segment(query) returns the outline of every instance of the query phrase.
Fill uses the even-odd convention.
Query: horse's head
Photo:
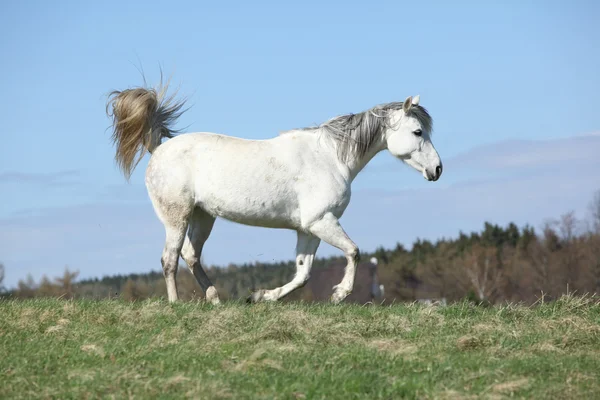
[[[425,109],[418,105],[419,101],[419,95],[413,97],[408,97],[404,102],[401,110],[396,111],[390,115],[390,127],[385,133],[385,137],[387,148],[392,154],[423,174],[428,181],[434,181],[438,180],[442,173],[442,162],[431,140],[432,123],[431,118]]]

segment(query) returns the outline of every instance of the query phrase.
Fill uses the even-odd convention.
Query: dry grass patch
[[[401,357],[409,359],[419,351],[417,346],[398,339],[378,339],[367,343],[367,347],[377,350],[388,355]]]
[[[74,301],[67,301],[62,308],[64,314],[67,316],[71,315],[75,313],[77,309],[76,305]]]
[[[481,340],[478,337],[470,335],[466,335],[461,337],[456,341],[456,346],[461,350],[470,350],[478,348],[482,346],[483,344]]]
[[[380,323],[386,332],[394,333],[399,334],[406,334],[412,332],[412,327],[411,322],[406,316],[393,314],[380,317],[384,320]]]
[[[208,381],[204,380],[201,382],[195,383],[193,388],[188,390],[185,394],[184,398],[197,399],[213,399],[217,400],[222,399],[226,399],[239,398],[233,395],[232,390],[223,382],[216,381],[212,380]],[[188,384],[189,387],[189,381]]]
[[[474,395],[470,395],[453,390],[448,389],[443,391],[439,394],[440,395],[434,397],[435,399],[444,400],[467,400],[478,399],[479,397]]]
[[[529,385],[530,381],[528,378],[523,378],[514,380],[501,383],[495,384],[490,388],[494,392],[506,394],[512,394],[519,390],[526,388]]]
[[[562,352],[562,349],[559,348],[550,342],[541,342],[543,343],[538,343],[533,346],[533,349],[538,351],[545,352]]]
[[[169,378],[168,378],[166,382],[167,386],[173,386],[190,381],[192,379],[180,374]]]
[[[418,321],[420,324],[424,323],[428,325],[432,325],[435,327],[439,328],[445,325],[445,317],[439,313],[439,306],[428,305],[421,309],[419,309],[417,313],[418,317]]]
[[[153,321],[157,315],[174,315],[174,312],[170,305],[159,301],[145,301],[142,306],[139,310],[139,315],[142,320],[147,321]]]
[[[87,353],[94,354],[99,356],[103,358],[105,354],[105,353],[101,346],[100,346],[93,344],[87,344],[80,347],[81,350]]]
[[[233,358],[229,360],[226,360],[221,363],[222,367],[226,370],[241,372],[246,372],[254,368],[270,368],[276,370],[283,370],[282,364],[275,360],[266,357],[270,350],[263,348],[257,348],[248,358],[237,362],[237,358]]]
[[[69,380],[75,380],[85,382],[94,380],[95,374],[93,371],[85,370],[87,371],[73,370],[67,373],[67,376]]]
[[[64,326],[60,325],[54,325],[56,326],[51,326],[46,329],[45,332],[46,334],[50,334],[59,332],[63,330],[64,328]]]
[[[472,330],[477,333],[491,333],[497,331],[498,331],[498,325],[494,325],[487,323],[478,323],[472,327]]]
[[[186,335],[185,331],[179,326],[177,326],[166,329],[155,335],[150,339],[149,347],[156,349],[161,349],[170,346],[177,345]],[[191,339],[196,342],[197,338]]]

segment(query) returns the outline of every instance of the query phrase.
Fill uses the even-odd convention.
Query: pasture
[[[529,307],[514,305],[482,307],[465,302],[442,307],[413,304],[375,305],[283,303],[244,304],[230,301],[217,307],[203,302],[170,303],[154,300],[132,303],[120,301],[0,300],[0,398],[189,398],[212,399],[384,399],[409,398],[429,399],[486,398],[598,398],[600,394],[600,304],[593,298],[566,296],[556,301]]]

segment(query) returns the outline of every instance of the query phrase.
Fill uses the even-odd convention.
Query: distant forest
[[[359,270],[367,268],[364,264],[372,257],[379,259],[376,271],[378,284],[384,285],[384,294],[376,302],[410,301],[425,299],[453,301],[468,298],[477,302],[496,303],[506,301],[532,303],[543,297],[549,301],[567,292],[600,294],[600,190],[591,201],[588,214],[584,220],[578,220],[572,212],[547,221],[538,232],[530,225],[520,228],[511,223],[504,227],[485,222],[482,231],[466,234],[461,232],[455,239],[442,239],[435,242],[417,239],[409,250],[400,244],[391,249],[379,248],[373,253],[364,253]],[[99,279],[77,281],[78,272],[66,269],[62,277],[52,279],[44,277],[37,283],[30,277],[19,282],[15,290],[2,292],[4,297],[27,298],[50,296],[67,299],[76,298],[120,298],[132,301],[155,297],[166,297],[166,289],[162,272],[110,276]],[[295,270],[293,261],[277,263],[258,263],[205,268],[223,299],[244,299],[253,289],[278,287],[292,279]],[[177,277],[180,296],[183,300],[202,299],[204,294],[185,265],[181,265]],[[327,299],[332,288],[308,284],[287,297],[286,301]],[[316,258],[312,273],[335,268],[342,269],[346,259],[341,257]],[[357,287],[364,286],[365,274],[357,273]],[[3,269],[0,264],[0,289]],[[357,298],[351,301],[364,301]]]

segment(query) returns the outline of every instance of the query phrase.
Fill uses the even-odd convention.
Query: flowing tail
[[[176,101],[175,94],[167,97],[168,82],[163,86],[162,79],[157,89],[151,88],[139,87],[122,91],[114,91],[109,94],[106,109],[107,114],[112,120],[112,140],[116,147],[115,160],[128,181],[137,164],[143,159],[146,150],[151,153],[161,144],[162,138],[172,138],[177,131],[171,128],[176,121],[186,110],[182,110],[186,100]]]

